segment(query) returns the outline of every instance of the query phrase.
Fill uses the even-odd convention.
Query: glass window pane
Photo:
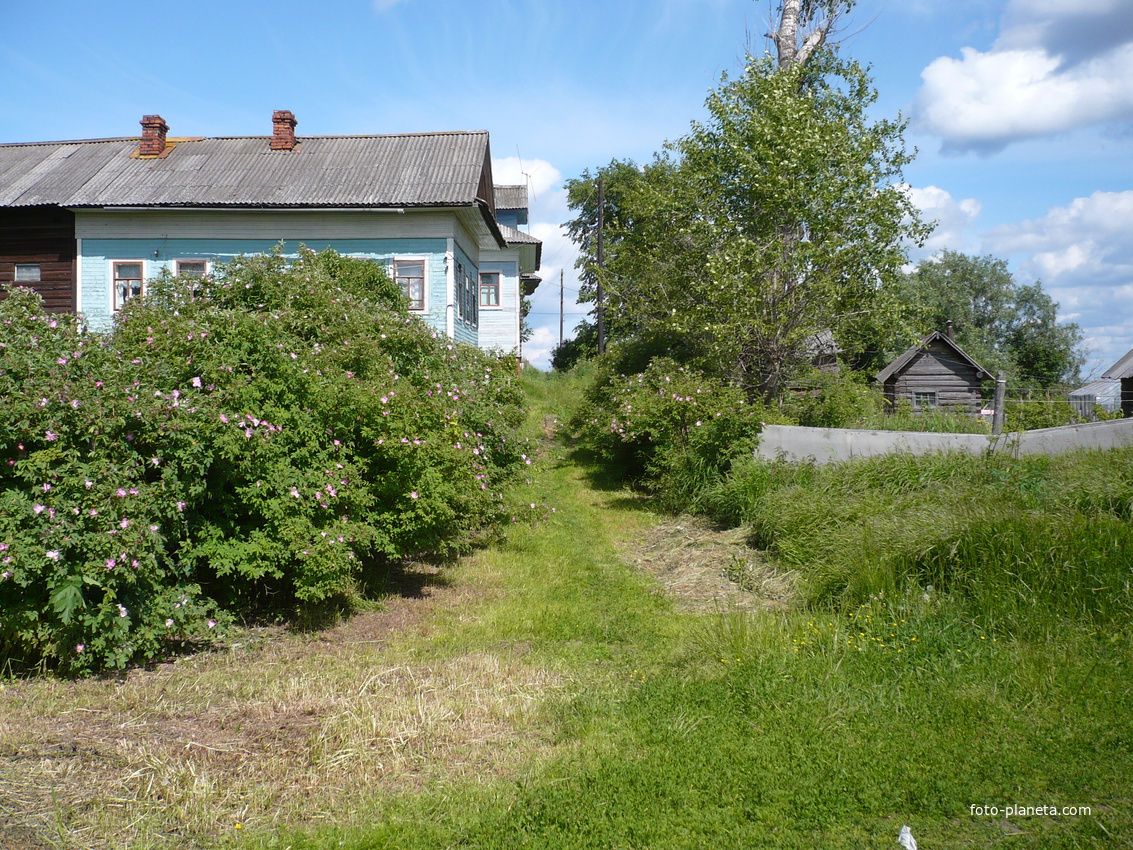
[[[192,277],[203,277],[207,272],[207,263],[204,261],[177,261],[177,274],[181,276]]]
[[[492,273],[481,274],[480,291],[480,305],[490,307],[499,306],[500,293],[499,290],[499,275]]]
[[[424,285],[425,263],[420,260],[394,260],[393,265],[393,274],[396,282],[410,302],[410,309],[423,310],[424,306],[425,289]]]
[[[15,264],[15,282],[37,282],[41,280],[41,269],[39,264]]]
[[[114,310],[118,309],[131,297],[143,295],[143,264],[139,262],[116,262],[113,267],[114,277]]]

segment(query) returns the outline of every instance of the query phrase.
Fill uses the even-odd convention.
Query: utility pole
[[[561,349],[563,343],[564,319],[564,270],[560,269],[560,324],[559,345]]]
[[[598,353],[603,354],[605,350],[604,316],[602,279],[604,266],[603,245],[604,213],[604,182],[601,176],[598,180],[598,218],[597,251],[598,274],[597,281],[597,317]]]

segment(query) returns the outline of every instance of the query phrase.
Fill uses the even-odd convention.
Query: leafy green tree
[[[553,369],[560,372],[566,372],[573,368],[577,363],[594,357],[597,353],[597,325],[584,320],[575,330],[574,338],[565,340],[553,349],[551,355],[551,364]]]
[[[1013,385],[1046,388],[1056,384],[1077,382],[1084,359],[1081,330],[1077,324],[1057,322],[1057,305],[1043,289],[1041,283],[1021,284],[1015,281],[1004,260],[989,256],[973,256],[946,250],[940,256],[922,262],[903,281],[900,294],[910,314],[919,319],[921,330],[943,330],[951,320],[956,341],[986,369],[1007,371]]]
[[[520,314],[521,322],[521,327],[520,336],[521,342],[526,342],[530,340],[533,334],[533,330],[528,321],[528,317],[532,308],[532,299],[528,297],[521,297],[521,310]]]
[[[772,59],[751,57],[736,80],[726,78],[708,97],[709,119],[666,148],[645,168],[618,161],[568,184],[571,206],[579,214],[567,227],[582,249],[583,287],[591,286],[599,274],[593,253],[597,176],[606,179],[606,263],[601,275],[610,303],[607,322],[611,339],[640,336],[665,337],[694,352],[694,364],[744,386],[751,394],[772,398],[807,361],[807,338],[827,328],[834,331],[842,348],[853,358],[873,335],[867,329],[886,324],[897,303],[888,296],[906,259],[905,246],[927,233],[901,185],[901,169],[910,159],[903,146],[901,121],[871,121],[865,112],[877,97],[865,70],[820,49],[803,62],[777,66]]]

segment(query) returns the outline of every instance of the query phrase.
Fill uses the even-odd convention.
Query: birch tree
[[[903,144],[903,120],[872,120],[866,113],[877,97],[868,75],[857,63],[838,58],[829,40],[848,3],[818,0],[784,0],[772,39],[778,56],[748,57],[742,72],[733,79],[726,76],[707,98],[708,120],[692,125],[689,134],[664,148],[647,167],[629,169],[617,160],[601,172],[617,179],[617,209],[606,217],[606,267],[601,273],[609,304],[613,337],[664,340],[675,351],[757,395],[772,399],[808,360],[808,339],[830,329],[848,353],[874,345],[897,301],[891,293],[907,258],[906,247],[927,235],[904,188],[900,170],[911,160]],[[577,218],[568,225],[583,250],[584,281],[598,274],[588,253],[595,194],[588,179],[568,184]]]
[[[853,8],[854,0],[783,0],[779,8],[779,21],[777,27],[766,35],[776,47],[778,69],[786,70],[798,65],[805,65],[814,53],[826,44],[836,29],[838,23]]]

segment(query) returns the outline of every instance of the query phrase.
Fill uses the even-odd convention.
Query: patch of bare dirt
[[[621,555],[639,570],[656,578],[681,611],[693,613],[706,613],[721,609],[748,610],[764,607],[785,608],[789,603],[795,578],[793,572],[780,572],[765,561],[760,553],[746,546],[744,529],[722,529],[702,518],[687,515],[667,520],[649,529],[642,538],[624,544]]]

